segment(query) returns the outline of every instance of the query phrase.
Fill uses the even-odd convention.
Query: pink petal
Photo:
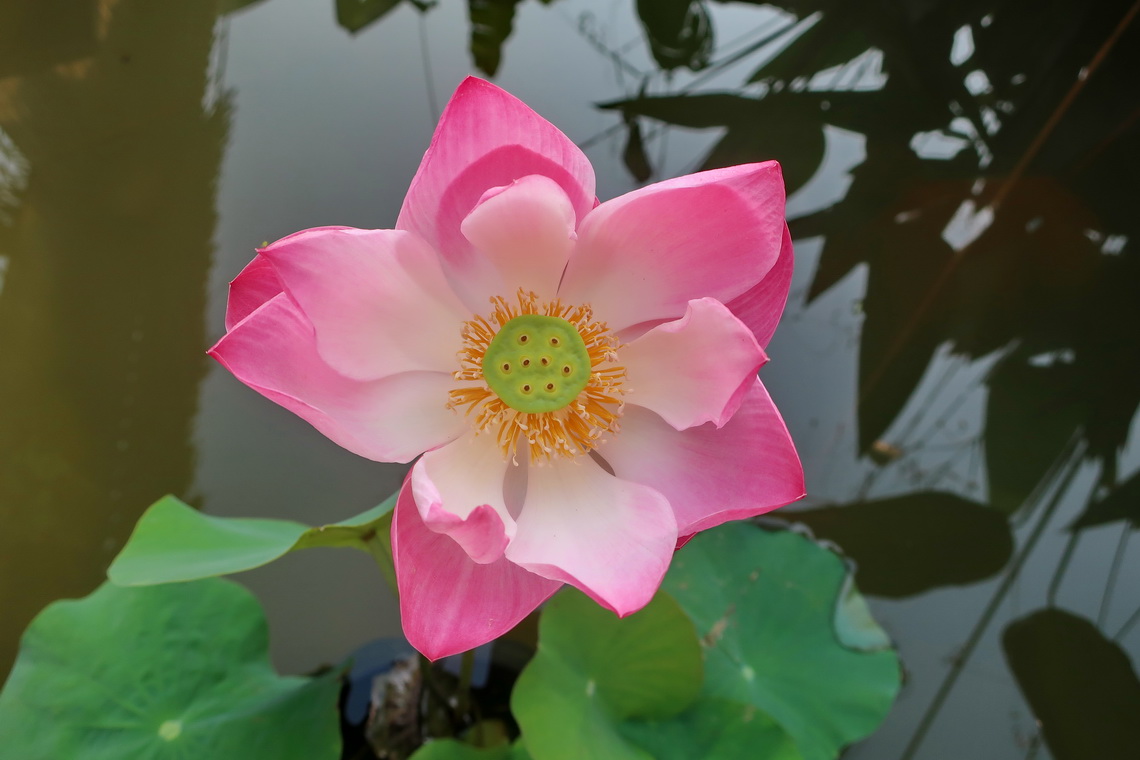
[[[760,283],[727,304],[734,314],[752,330],[761,346],[766,348],[775,331],[786,304],[793,275],[794,263],[794,253],[790,233],[785,225],[782,243],[778,259],[773,267]]]
[[[436,252],[412,233],[389,230],[363,230],[348,228],[318,228],[297,233],[268,246],[260,254],[272,264],[284,288],[299,306],[315,329],[318,353],[331,366],[349,378],[371,380],[406,371],[424,370],[451,372],[459,368],[456,355],[462,344],[460,331],[464,320],[471,317],[445,282]]]
[[[632,405],[626,406],[621,431],[599,447],[598,452],[611,466],[618,477],[645,484],[664,494],[675,511],[680,536],[684,537],[730,520],[760,515],[801,498],[805,492],[802,466],[786,427],[762,384],[757,379],[751,386],[736,414],[721,429],[709,425],[678,431],[650,411]]]
[[[461,232],[460,224],[488,189],[505,186],[527,175],[544,175],[558,183],[570,199],[577,220],[581,220],[594,205],[594,173],[585,156],[564,134],[520,101],[490,83],[470,77],[459,86],[444,111],[431,142],[404,201],[396,227],[419,234],[442,255],[450,279],[459,289],[480,271],[479,257]],[[482,310],[485,304],[467,300],[472,310]]]
[[[475,562],[486,564],[499,558],[515,531],[515,521],[509,513],[504,500],[504,486],[508,465],[502,451],[491,436],[470,433],[448,445],[426,453],[414,466],[411,477],[413,492],[420,516],[431,530],[451,536]]]
[[[283,291],[283,286],[268,260],[259,252],[255,257],[229,284],[229,295],[224,327],[228,330],[269,300]]]
[[[710,421],[718,427],[723,426],[736,411],[743,395],[754,383],[757,370],[767,359],[750,330],[721,303],[711,297],[690,301],[685,315],[680,319],[656,326],[620,350],[619,360],[626,369],[629,392],[626,402],[651,409],[680,431]]]
[[[777,260],[784,228],[784,191],[779,164],[768,162],[702,172],[651,185],[600,205],[578,226],[579,243],[567,269],[559,294],[566,303],[591,303],[597,316],[615,330],[654,320],[678,318],[690,300],[708,296],[725,303],[759,283]]]
[[[488,564],[501,558],[509,542],[503,522],[497,511],[488,504],[479,505],[469,512],[466,518],[461,518],[443,509],[439,501],[430,503],[427,516],[422,518],[425,524],[433,531],[451,537],[467,554],[471,560],[479,564]]]
[[[495,295],[512,296],[519,287],[534,292],[545,301],[553,298],[574,243],[575,213],[570,201],[558,183],[542,175],[528,175],[505,187],[489,190],[461,224],[462,233],[492,266],[482,290],[485,298]]]
[[[245,384],[305,419],[334,442],[366,458],[388,462],[406,462],[426,450],[440,446],[458,437],[468,426],[462,417],[445,407],[454,379],[442,372],[405,372],[376,381],[360,382],[345,377],[326,365],[318,354],[312,327],[286,293],[277,295],[237,325],[208,352]]]
[[[487,564],[476,564],[455,541],[424,526],[414,503],[410,481],[406,482],[396,505],[392,527],[392,546],[400,599],[401,619],[405,636],[416,649],[432,660],[474,648],[507,632],[557,590],[561,584],[533,574],[502,558]]]
[[[505,552],[511,561],[544,577],[573,584],[601,604],[622,616],[631,614],[647,604],[659,586],[671,558],[677,538],[675,517],[666,499],[653,489],[611,476],[588,457],[530,468],[526,499],[519,517],[517,533]]]

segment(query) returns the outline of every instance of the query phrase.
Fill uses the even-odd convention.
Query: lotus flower
[[[677,546],[697,531],[776,508],[804,495],[802,468],[785,425],[756,375],[787,298],[793,263],[780,167],[773,161],[703,172],[651,185],[599,205],[590,162],[564,134],[500,88],[471,77],[452,96],[405,199],[394,231],[327,227],[300,231],[263,248],[231,284],[225,335],[210,352],[244,384],[299,415],[335,442],[373,461],[415,461],[394,509],[392,541],[404,630],[412,645],[433,659],[468,649],[503,634],[567,582],[619,615],[632,614],[653,598]]]

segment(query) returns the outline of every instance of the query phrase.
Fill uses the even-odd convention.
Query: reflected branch
[[[1104,629],[1106,619],[1123,559],[1126,547],[1132,528],[1130,524],[1125,522],[1122,527],[1121,534],[1117,544],[1106,586],[1098,613],[1097,622],[1098,627]]]
[[[1053,112],[994,197],[992,205],[996,210],[1008,196],[1010,190],[1022,176],[1029,165],[1038,154],[1079,94],[1140,10],[1140,0],[1136,0],[1090,61],[1083,69],[1058,106]]]
[[[1048,587],[1046,594],[1046,604],[1051,607],[1056,606],[1056,595],[1075,551],[1081,532],[1073,532],[1067,541],[1060,560]]]
[[[1087,83],[1140,10],[1140,0],[1136,1],[1125,14],[1112,32],[1083,69],[1083,73],[1072,86],[1019,160],[1012,172],[993,197],[989,207],[996,211],[1006,199],[1031,162],[1040,151],[1079,93]],[[884,353],[883,357],[868,375],[865,383],[861,384],[858,402],[861,406],[878,387],[888,369],[912,339],[934,305],[939,302],[943,292],[962,263],[975,249],[976,238],[959,249],[946,264],[928,290],[908,321],[904,324]]]
[[[1140,607],[1138,607],[1130,616],[1118,631],[1112,638],[1113,642],[1118,642],[1134,627],[1137,622],[1140,622]]]
[[[740,50],[727,54],[724,58],[710,64],[707,69],[680,89],[677,93],[686,93],[691,91],[719,73],[724,69],[747,57],[783,35],[795,26],[802,24],[807,20],[785,22],[782,18],[775,17],[768,23],[756,29],[754,33],[762,36],[744,45]],[[800,34],[810,29],[811,25],[806,25]],[[777,26],[774,31],[767,31],[773,26]]]
[[[1067,465],[1049,503],[1022,548],[1014,558],[1004,578],[978,620],[958,655],[953,665],[919,723],[900,760],[910,760],[914,757],[981,639],[1017,578],[1025,562],[1034,549],[1063,499],[1080,467],[1082,454],[1085,448],[1083,441],[1075,437],[1062,458]]]

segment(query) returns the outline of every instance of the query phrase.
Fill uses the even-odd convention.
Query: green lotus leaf
[[[479,748],[454,739],[442,739],[431,741],[424,745],[411,756],[410,760],[532,760],[521,740],[517,741],[512,745],[505,745],[493,748]]]
[[[380,505],[352,518],[331,525],[311,527],[290,521],[255,518],[227,518],[207,515],[168,495],[156,502],[143,513],[127,543],[108,569],[108,579],[119,586],[139,586],[193,580],[239,572],[262,566],[294,550],[315,547],[351,547],[372,551],[383,568],[392,565],[389,539],[390,513],[396,498],[395,494]]]
[[[848,570],[839,556],[806,537],[791,531],[770,532],[748,523],[733,523],[699,534],[677,554],[663,584],[694,622],[704,647],[705,682],[700,701],[719,700],[737,705],[738,723],[759,715],[771,717],[792,739],[803,760],[832,760],[846,745],[870,734],[885,717],[900,687],[900,664],[885,634],[874,623],[857,591],[847,582]],[[693,756],[733,758],[728,751]],[[779,744],[770,757],[790,757]],[[725,730],[738,730],[738,726],[725,724]]]
[[[246,589],[222,579],[144,588],[122,588],[106,583],[85,599],[54,602],[39,614],[25,632],[16,664],[0,696],[0,743],[6,757],[35,759],[78,758],[85,760],[181,760],[187,758],[273,758],[277,760],[336,760],[341,755],[337,705],[339,680],[335,671],[319,678],[281,677],[269,665],[267,624],[258,602]]]
[[[574,589],[565,589],[547,604],[540,620],[538,651],[517,680],[511,699],[512,711],[521,726],[530,754],[538,760],[597,760],[649,759],[649,755],[623,738],[618,727],[629,718],[664,719],[682,712],[697,697],[702,681],[700,647],[692,624],[672,598],[660,593],[641,611],[621,620]]]
[[[666,721],[627,721],[619,727],[623,735],[635,744],[647,750],[654,760],[689,760],[694,757],[709,760],[735,760],[742,757],[757,760],[803,760],[793,740],[778,723],[751,705],[717,698],[702,698],[682,714]]]

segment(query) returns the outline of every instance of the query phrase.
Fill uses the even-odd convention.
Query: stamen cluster
[[[524,446],[530,462],[539,463],[557,456],[574,457],[587,453],[597,446],[605,434],[617,432],[623,404],[625,368],[617,364],[620,345],[605,323],[594,321],[590,305],[567,306],[557,299],[540,304],[537,294],[519,289],[515,304],[500,296],[491,298],[492,312],[488,317],[477,315],[462,326],[464,346],[458,354],[460,368],[453,377],[465,384],[450,391],[447,407],[473,416],[477,432],[493,433],[506,458],[516,461],[519,448]],[[498,331],[512,319],[525,314],[539,314],[564,320],[572,325],[581,337],[590,359],[590,377],[584,389],[567,406],[551,411],[532,413],[513,408],[490,388],[483,374],[484,355]]]

